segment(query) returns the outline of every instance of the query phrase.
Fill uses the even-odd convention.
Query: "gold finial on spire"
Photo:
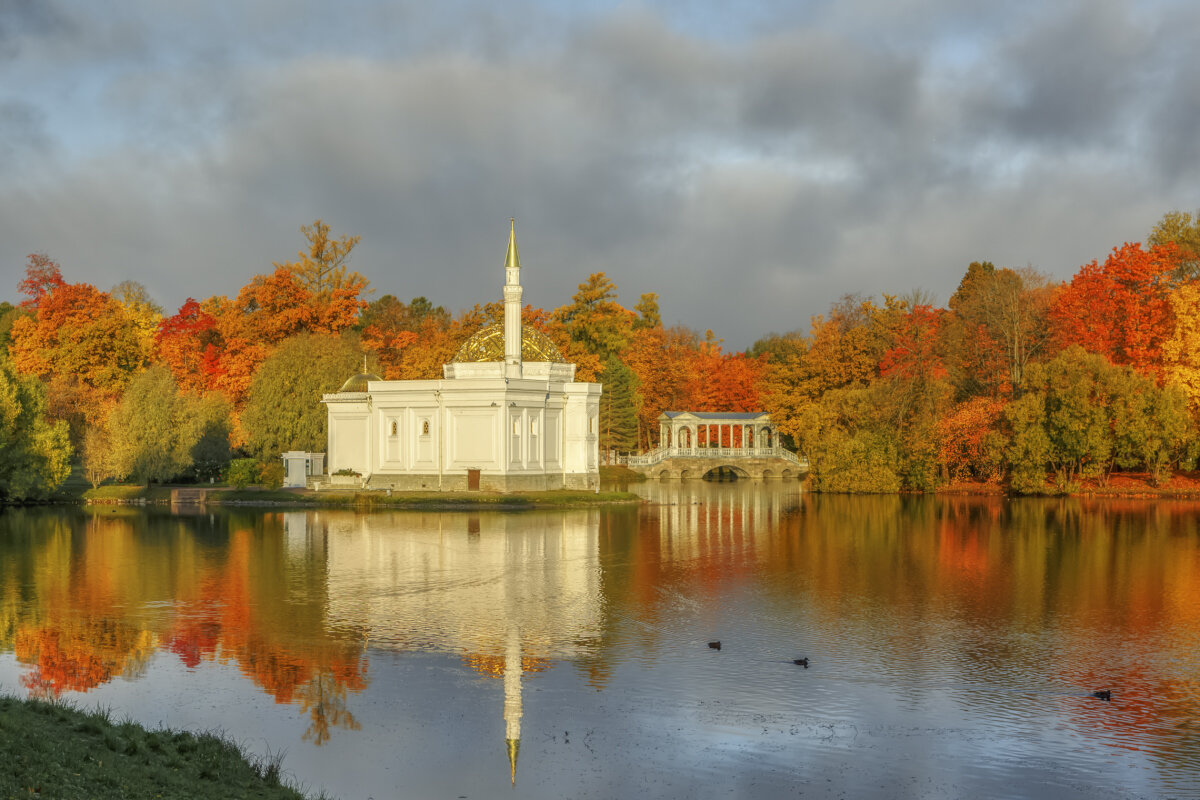
[[[363,357],[363,373],[365,374],[367,371],[367,356],[364,352]]]
[[[520,263],[515,238],[515,218],[510,218],[511,225],[509,246],[505,264],[505,269],[513,268],[520,269]]]

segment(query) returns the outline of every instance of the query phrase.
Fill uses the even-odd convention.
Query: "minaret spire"
[[[510,236],[505,264],[504,307],[504,338],[505,364],[504,373],[506,378],[520,378],[522,373],[522,288],[520,284],[520,262],[515,237],[515,218],[511,218]]]
[[[503,677],[504,681],[504,712],[506,749],[510,766],[510,778],[514,787],[521,736],[521,719],[523,714],[522,697],[522,680],[523,672],[520,633],[515,627],[510,627],[507,636],[507,644]]]
[[[510,218],[510,236],[507,255],[505,265],[506,270],[513,269],[520,270],[520,262],[515,239],[515,218]],[[519,283],[519,279],[515,282]]]

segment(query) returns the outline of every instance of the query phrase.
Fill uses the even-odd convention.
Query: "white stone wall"
[[[358,395],[330,394],[323,399],[328,408],[330,472],[347,467],[361,473],[374,487],[464,489],[468,470],[481,470],[481,487],[503,490],[572,487],[591,488],[598,483],[598,408],[601,385],[554,380],[549,370],[545,379],[505,379],[501,377],[466,377],[437,381],[379,381],[368,384],[368,392]]]

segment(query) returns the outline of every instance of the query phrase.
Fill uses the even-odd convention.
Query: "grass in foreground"
[[[113,723],[106,711],[84,712],[61,703],[0,697],[0,797],[109,798],[250,798],[304,800],[305,795],[284,783],[280,772],[281,757],[265,760],[243,754],[237,745],[218,735],[146,729],[132,722]]]

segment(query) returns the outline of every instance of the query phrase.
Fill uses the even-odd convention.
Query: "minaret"
[[[505,266],[504,305],[504,339],[505,361],[504,374],[506,378],[522,378],[522,289],[520,283],[520,264],[515,237],[515,217],[511,222],[510,236]]]

